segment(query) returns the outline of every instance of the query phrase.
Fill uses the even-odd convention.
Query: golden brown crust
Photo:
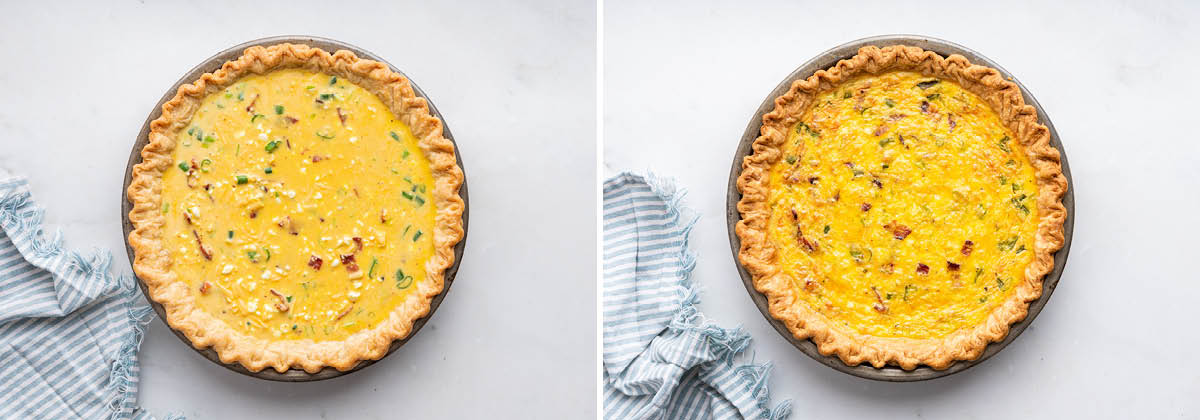
[[[797,339],[811,339],[823,355],[836,354],[844,363],[854,366],[865,362],[879,368],[891,363],[909,371],[923,364],[938,370],[948,368],[955,360],[972,360],[978,358],[989,343],[1003,340],[1012,324],[1026,317],[1029,303],[1041,296],[1043,277],[1053,269],[1053,254],[1064,245],[1063,224],[1067,215],[1061,200],[1068,186],[1061,168],[1059,151],[1050,145],[1050,131],[1038,122],[1035,108],[1025,103],[1016,83],[1006,79],[996,69],[972,64],[960,54],[946,57],[916,47],[900,46],[878,47],[868,46],[860,49],[856,55],[827,70],[818,70],[810,78],[794,81],[788,91],[775,99],[775,109],[764,115],[759,137],[752,144],[753,152],[744,158],[737,185],[743,196],[737,205],[742,217],[735,230],[741,242],[738,259],[752,276],[756,289],[767,297],[771,315],[785,324]],[[790,131],[817,94],[855,76],[881,73],[895,70],[913,71],[955,82],[982,98],[997,114],[1022,145],[1035,171],[1039,190],[1037,201],[1040,218],[1034,247],[1035,255],[1017,289],[980,324],[937,339],[892,338],[869,336],[833,327],[827,319],[801,302],[796,289],[775,263],[776,248],[767,240],[769,168],[781,155],[781,147]]]
[[[249,47],[238,59],[224,63],[221,68],[179,88],[176,95],[162,105],[162,115],[151,123],[148,144],[141,150],[142,162],[134,166],[126,197],[133,205],[129,218],[134,227],[128,239],[135,253],[133,269],[149,290],[149,297],[164,306],[167,324],[186,335],[196,349],[213,348],[224,363],[239,363],[254,372],[269,366],[281,373],[294,366],[313,373],[327,366],[346,371],[362,360],[375,360],[386,354],[391,342],[409,336],[414,321],[428,314],[431,300],[443,290],[443,274],[454,262],[454,247],[464,235],[462,220],[464,204],[458,193],[465,176],[456,161],[454,143],[443,137],[441,121],[430,113],[426,100],[417,96],[409,81],[380,62],[361,58],[343,49],[331,54],[318,48],[294,44],[280,44],[267,47]],[[185,282],[179,281],[171,270],[171,258],[163,243],[165,219],[161,211],[162,173],[170,167],[177,132],[185,127],[206,96],[222,89],[248,74],[263,74],[280,68],[299,68],[331,74],[351,81],[378,96],[411,130],[429,161],[436,182],[432,196],[437,207],[434,254],[426,264],[427,280],[375,328],[360,331],[341,341],[284,340],[270,341],[244,335],[231,328],[198,307]]]

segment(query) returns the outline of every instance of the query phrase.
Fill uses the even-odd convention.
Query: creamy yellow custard
[[[163,212],[166,216],[166,244],[172,260],[171,270],[191,288],[199,307],[243,334],[266,339],[340,340],[360,330],[375,327],[426,278],[425,263],[434,252],[433,234],[436,209],[431,195],[434,184],[430,166],[411,131],[376,96],[355,84],[328,75],[295,68],[246,77],[205,98],[187,126],[178,133],[173,158],[177,166],[163,174]]]
[[[791,132],[780,159],[770,168],[770,217],[768,235],[784,273],[792,278],[803,302],[838,325],[874,337],[939,338],[959,329],[977,325],[1025,279],[1024,270],[1032,260],[1038,218],[1036,202],[1037,188],[1032,165],[1010,131],[981,99],[955,83],[910,72],[891,72],[853,79],[818,95]]]

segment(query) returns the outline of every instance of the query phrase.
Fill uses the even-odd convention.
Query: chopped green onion
[[[196,129],[195,127],[190,127],[187,132],[187,133],[189,136],[193,136]]]
[[[277,141],[269,141],[265,146],[265,150],[270,153],[277,149],[278,147],[279,142]]]
[[[400,141],[401,140],[397,133],[393,132],[389,132],[390,136],[396,141]]]
[[[376,267],[378,262],[376,257],[375,259],[373,256],[371,265],[369,269],[367,277],[369,278],[373,278],[373,273]]]
[[[408,150],[405,150],[402,155],[402,158],[407,158],[410,154]]]
[[[284,107],[281,105],[275,105],[274,108],[276,114],[278,115],[282,115],[284,111]]]
[[[402,191],[401,193],[404,198],[409,200],[413,200],[413,195],[406,191]]]
[[[265,167],[267,168],[264,168],[264,173],[269,174],[273,173],[273,168],[269,167]]]
[[[234,236],[234,232],[233,230],[229,230],[227,233],[227,237],[230,239],[232,239]]]
[[[331,86],[336,84],[338,79],[337,78],[336,76],[332,76],[330,80],[329,85],[331,85]]]
[[[253,123],[259,118],[265,118],[265,116],[261,114],[255,114],[252,116],[251,123]]]
[[[244,175],[238,175],[234,178],[236,179],[236,183],[240,185],[242,184],[246,184],[248,182],[248,178]]]
[[[210,159],[205,159],[200,162],[200,170],[203,172],[209,172],[212,162]]]
[[[257,252],[252,250],[251,251],[247,251],[247,256],[248,256],[250,260],[255,261],[257,260]]]
[[[211,135],[208,135],[203,138],[203,141],[207,143],[211,143],[215,142],[216,138]]]
[[[324,134],[320,132],[316,132],[316,135],[321,138],[324,139],[328,140],[329,139],[333,139],[335,136],[332,134]]]
[[[185,161],[181,161],[178,166],[183,172],[188,172],[190,169],[190,165]]]
[[[422,236],[423,232],[420,230],[418,230],[414,236],[413,239],[414,243],[415,242]]]
[[[170,207],[170,203],[164,203],[163,210],[162,210],[164,214],[169,212]]]
[[[396,287],[399,289],[404,289],[410,286],[413,282],[413,277],[410,275],[405,275],[402,269],[398,269],[395,274],[396,282]]]
[[[270,261],[271,257],[271,252],[269,248],[264,247],[263,250],[266,255],[266,260],[264,261]]]
[[[322,94],[320,94],[319,97],[321,101],[330,101],[334,99],[336,97],[332,94],[326,93]]]
[[[412,200],[416,201],[418,207],[422,206],[425,202],[425,201],[422,197],[418,196],[414,196]]]

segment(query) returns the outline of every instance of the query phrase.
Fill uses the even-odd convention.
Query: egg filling
[[[172,270],[189,288],[200,308],[245,335],[267,339],[340,340],[383,321],[426,277],[424,265],[434,252],[433,233],[436,208],[430,194],[434,185],[430,165],[411,132],[378,97],[359,86],[330,75],[296,68],[245,77],[205,98],[188,125],[177,133],[173,157],[177,166],[163,174],[163,208]]]
[[[898,71],[852,79],[817,96],[791,132],[770,172],[768,240],[774,244],[783,273],[791,278],[803,303],[826,317],[835,326],[875,337],[936,338],[979,323],[1014,290],[1034,256],[1033,243],[1037,229],[1037,184],[1032,166],[1012,133],[980,98],[955,83],[910,72]]]

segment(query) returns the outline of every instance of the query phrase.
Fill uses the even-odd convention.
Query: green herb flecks
[[[261,118],[265,118],[265,116],[261,114],[254,114],[251,119],[251,123],[254,123],[257,119]]]
[[[891,99],[890,98],[886,98],[885,100],[885,104],[890,108],[895,106],[895,102]]]
[[[372,257],[372,262],[369,269],[367,277],[370,278],[374,278],[373,274],[378,262],[377,258]]]
[[[904,301],[908,301],[911,293],[915,293],[918,289],[915,285],[909,284],[905,286],[904,290],[903,299]]]
[[[279,145],[279,141],[271,141],[266,144],[264,148],[266,152],[271,153],[272,153],[277,149]]]
[[[413,238],[413,242],[415,242],[419,240],[419,239],[423,234],[424,233],[420,230],[419,231],[418,229]]]
[[[200,171],[203,172],[209,172],[211,168],[212,162],[210,159],[203,159],[200,163]]]
[[[319,131],[315,133],[317,137],[318,137],[322,139],[327,140],[333,139],[336,135],[323,133]]]
[[[278,115],[282,115],[284,112],[285,108],[281,105],[275,105],[274,108],[275,113]]]
[[[1003,138],[998,141],[998,147],[1002,150],[1007,153],[1011,153],[1012,151],[1008,144],[1010,140],[1009,136],[1004,136]]]
[[[402,269],[398,269],[395,274],[396,283],[396,287],[402,290],[407,288],[412,285],[414,278],[410,275],[406,275]]]
[[[390,137],[391,137],[396,141],[401,141],[401,139],[398,134],[393,131],[391,131],[392,132],[389,132]]]
[[[926,98],[929,101],[934,101],[940,98],[940,93],[933,93],[935,94],[927,95]]]
[[[831,229],[830,225],[825,225],[823,229],[823,233],[826,234],[828,234],[829,233]]]
[[[1014,236],[1009,239],[997,242],[997,247],[1000,252],[1012,250],[1016,244],[1019,238],[1016,236]]]
[[[797,126],[796,130],[798,134],[802,134],[806,133],[810,136],[814,138],[820,138],[820,133],[803,122],[800,122]]]
[[[273,168],[271,167],[265,167],[264,169],[264,173],[267,174],[272,174],[273,172]]]
[[[184,172],[188,172],[190,169],[190,165],[185,161],[181,161],[178,165],[179,168]]]
[[[244,175],[237,175],[236,177],[235,175],[235,180],[238,185],[240,185],[248,183],[248,177]]]
[[[793,155],[787,155],[785,159],[788,164],[791,165],[795,164],[797,160],[797,157]]]

